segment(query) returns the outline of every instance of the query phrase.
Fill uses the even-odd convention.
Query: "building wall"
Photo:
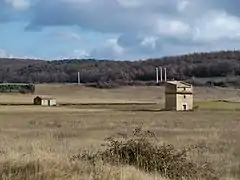
[[[184,105],[186,105],[186,109],[184,110],[192,110],[193,108],[193,95],[191,94],[177,94],[177,106],[176,110],[179,111],[183,111],[184,109]]]
[[[41,104],[43,106],[48,106],[48,100],[46,99],[42,99]]]
[[[177,103],[176,100],[176,95],[174,94],[166,94],[165,97],[165,109],[168,110],[176,110]]]
[[[168,110],[175,110],[179,111],[186,110],[192,110],[193,108],[193,87],[184,83],[167,83],[165,87],[165,109]]]
[[[165,93],[176,93],[176,86],[172,84],[166,84],[165,87]]]
[[[177,86],[176,92],[179,93],[192,93],[193,92],[193,88],[192,87],[180,86],[178,88]]]
[[[56,100],[54,99],[50,100],[49,101],[49,105],[51,106],[55,106],[56,104]]]
[[[34,105],[41,105],[41,99],[39,98],[34,98]]]
[[[48,99],[34,98],[34,103],[35,105],[50,106],[55,106],[56,104],[56,100],[54,99]]]

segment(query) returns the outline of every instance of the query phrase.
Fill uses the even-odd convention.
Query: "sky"
[[[238,50],[240,45],[240,4],[240,0],[133,0],[0,0],[0,57],[33,58],[51,60],[55,59],[78,58],[114,59],[117,60],[137,60],[149,58],[153,58],[197,52],[205,52],[223,50]]]

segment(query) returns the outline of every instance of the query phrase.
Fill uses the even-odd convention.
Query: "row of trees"
[[[35,85],[33,84],[0,84],[0,92],[3,93],[19,92],[24,94],[27,93],[34,93],[35,91]]]
[[[155,80],[155,67],[159,66],[166,67],[168,72],[168,79],[185,80],[193,77],[197,77],[201,78],[206,77],[215,77],[236,76],[240,75],[240,51],[219,51],[221,52],[201,53],[197,53],[179,56],[167,57],[135,61],[124,61],[104,60],[88,59],[80,60],[76,59],[48,61],[25,59],[0,59],[0,82],[25,83],[46,83],[57,82],[61,83],[66,82],[72,83],[77,81],[77,72],[80,71],[81,75],[81,81],[84,83],[109,82],[107,81],[116,82],[120,82],[144,81],[146,82]]]

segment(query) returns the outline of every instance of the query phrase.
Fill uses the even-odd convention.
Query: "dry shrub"
[[[89,83],[84,85],[87,87],[89,87],[101,89],[111,89],[118,88],[121,86],[114,82],[109,81],[111,82],[102,82],[100,81],[96,83]]]
[[[208,163],[200,164],[196,162],[192,162],[188,157],[188,152],[201,147],[199,146],[194,146],[180,150],[175,149],[173,145],[163,145],[159,146],[151,142],[155,136],[153,132],[148,131],[144,131],[140,128],[136,128],[130,136],[125,134],[121,139],[111,138],[107,138],[106,148],[95,153],[91,153],[87,151],[74,157],[70,160],[82,159],[80,160],[86,160],[92,163],[93,165],[100,161],[109,164],[116,166],[129,165],[145,171],[151,173],[160,173],[164,177],[176,180],[185,179],[190,179],[192,180],[197,179],[214,180],[218,180],[216,173],[212,167]]]

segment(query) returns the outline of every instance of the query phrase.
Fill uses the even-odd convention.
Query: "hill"
[[[168,79],[187,80],[199,85],[203,85],[211,83],[222,86],[231,85],[240,86],[240,80],[236,77],[240,75],[240,51],[217,51],[219,52],[199,53],[187,54],[185,55],[135,61],[121,61],[107,60],[85,59],[78,59],[56,60],[50,61],[26,59],[10,59],[4,58],[0,59],[0,82],[21,83],[51,83],[55,82],[60,83],[70,83],[77,82],[77,72],[81,71],[81,82],[86,83],[113,82],[117,83],[144,82],[151,82],[155,81],[155,68],[158,66],[166,67],[168,72]]]

